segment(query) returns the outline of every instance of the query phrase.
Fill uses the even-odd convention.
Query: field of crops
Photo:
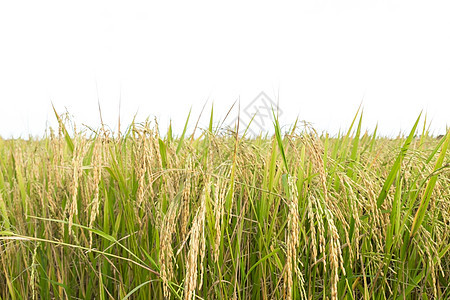
[[[40,139],[24,140],[0,140],[0,299],[323,299],[450,299],[450,165],[450,133],[439,139],[428,134],[426,122],[420,116],[405,135],[390,139],[361,131],[361,114],[357,113],[349,129],[338,136],[318,135],[311,127],[298,123],[283,129],[274,121],[275,135],[248,138],[243,135],[245,128],[236,127],[226,131],[216,128],[212,114],[209,128],[186,131],[194,123],[188,116],[183,134],[160,133],[155,121],[131,124],[125,134],[112,133],[102,126],[97,130],[76,127],[69,120],[58,115],[59,126]]]

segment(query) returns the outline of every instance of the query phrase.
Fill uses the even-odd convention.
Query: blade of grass
[[[186,121],[184,126],[183,131],[180,137],[176,151],[176,154],[179,154],[180,149],[181,150],[183,143],[187,128],[189,120],[191,113],[192,107],[189,111]]]
[[[286,169],[286,172],[289,173],[289,169],[287,161],[283,144],[283,139],[282,141],[280,126],[278,121],[278,117],[275,115],[275,111],[273,109],[272,111],[274,119],[274,125],[276,138],[279,149],[282,156],[283,162]]]
[[[425,215],[427,209],[431,198],[432,193],[437,181],[438,175],[433,175],[429,180],[424,193],[419,207],[415,215],[411,230],[411,238],[415,236],[418,231],[419,227],[422,225]],[[442,146],[440,155],[439,155],[434,168],[433,172],[434,172],[441,168],[447,151],[450,140],[450,131],[449,131]]]
[[[391,186],[395,179],[396,174],[400,169],[402,161],[405,156],[414,137],[421,115],[421,112],[412,129],[411,130],[409,135],[405,141],[397,157],[385,182],[377,199],[377,208],[381,208],[382,205],[387,196],[389,190]]]

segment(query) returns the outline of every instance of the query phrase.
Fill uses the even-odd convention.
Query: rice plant
[[[214,127],[212,112],[209,127],[188,133],[189,116],[181,136],[174,136],[171,130],[161,135],[156,121],[133,122],[123,135],[116,135],[102,126],[97,130],[87,128],[79,130],[70,120],[54,112],[60,125],[40,139],[0,139],[0,299],[376,299],[450,299],[450,157],[449,153],[450,133],[439,139],[431,136],[419,116],[408,135],[388,138],[361,131],[362,114],[358,111],[348,131],[335,137],[317,133],[313,128],[296,123],[284,133],[275,118],[273,136],[247,137],[238,125],[227,132]]]

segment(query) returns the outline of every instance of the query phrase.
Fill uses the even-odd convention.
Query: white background
[[[208,102],[203,125],[207,121],[212,102],[217,119],[221,118],[236,99],[241,99],[241,108],[263,90],[279,104],[284,113],[281,119],[282,124],[292,123],[296,117],[313,123],[319,131],[326,130],[333,134],[347,127],[361,102],[364,108],[364,129],[373,130],[378,121],[381,134],[392,135],[409,130],[422,109],[427,113],[433,134],[443,134],[450,121],[450,1],[295,1],[290,2],[240,1],[215,2],[211,1],[110,1],[0,1],[0,135],[6,138],[33,135],[42,136],[47,125],[55,125],[51,101],[59,112],[70,111],[79,125],[83,123],[96,127],[100,124],[97,102],[99,96],[104,120],[113,129],[117,129],[120,97],[122,123],[127,125],[137,111],[138,120],[157,116],[162,127],[166,127],[171,118],[177,131],[183,127],[188,111],[192,107],[191,130],[204,104]]]

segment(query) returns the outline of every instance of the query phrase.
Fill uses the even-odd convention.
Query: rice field
[[[429,134],[426,120],[420,116],[405,135],[392,138],[378,137],[376,127],[373,132],[363,132],[361,126],[362,114],[358,111],[348,130],[334,137],[316,133],[313,128],[297,122],[289,128],[281,128],[276,119],[273,126],[276,134],[250,138],[243,135],[246,129],[238,126],[225,131],[215,126],[212,113],[208,128],[186,131],[195,121],[187,117],[182,135],[174,136],[171,129],[161,135],[156,121],[132,123],[124,134],[114,133],[101,126],[97,129],[77,128],[69,119],[55,113],[60,127],[51,129],[40,139],[0,139],[0,299],[450,299],[450,172],[449,133],[438,139]]]

